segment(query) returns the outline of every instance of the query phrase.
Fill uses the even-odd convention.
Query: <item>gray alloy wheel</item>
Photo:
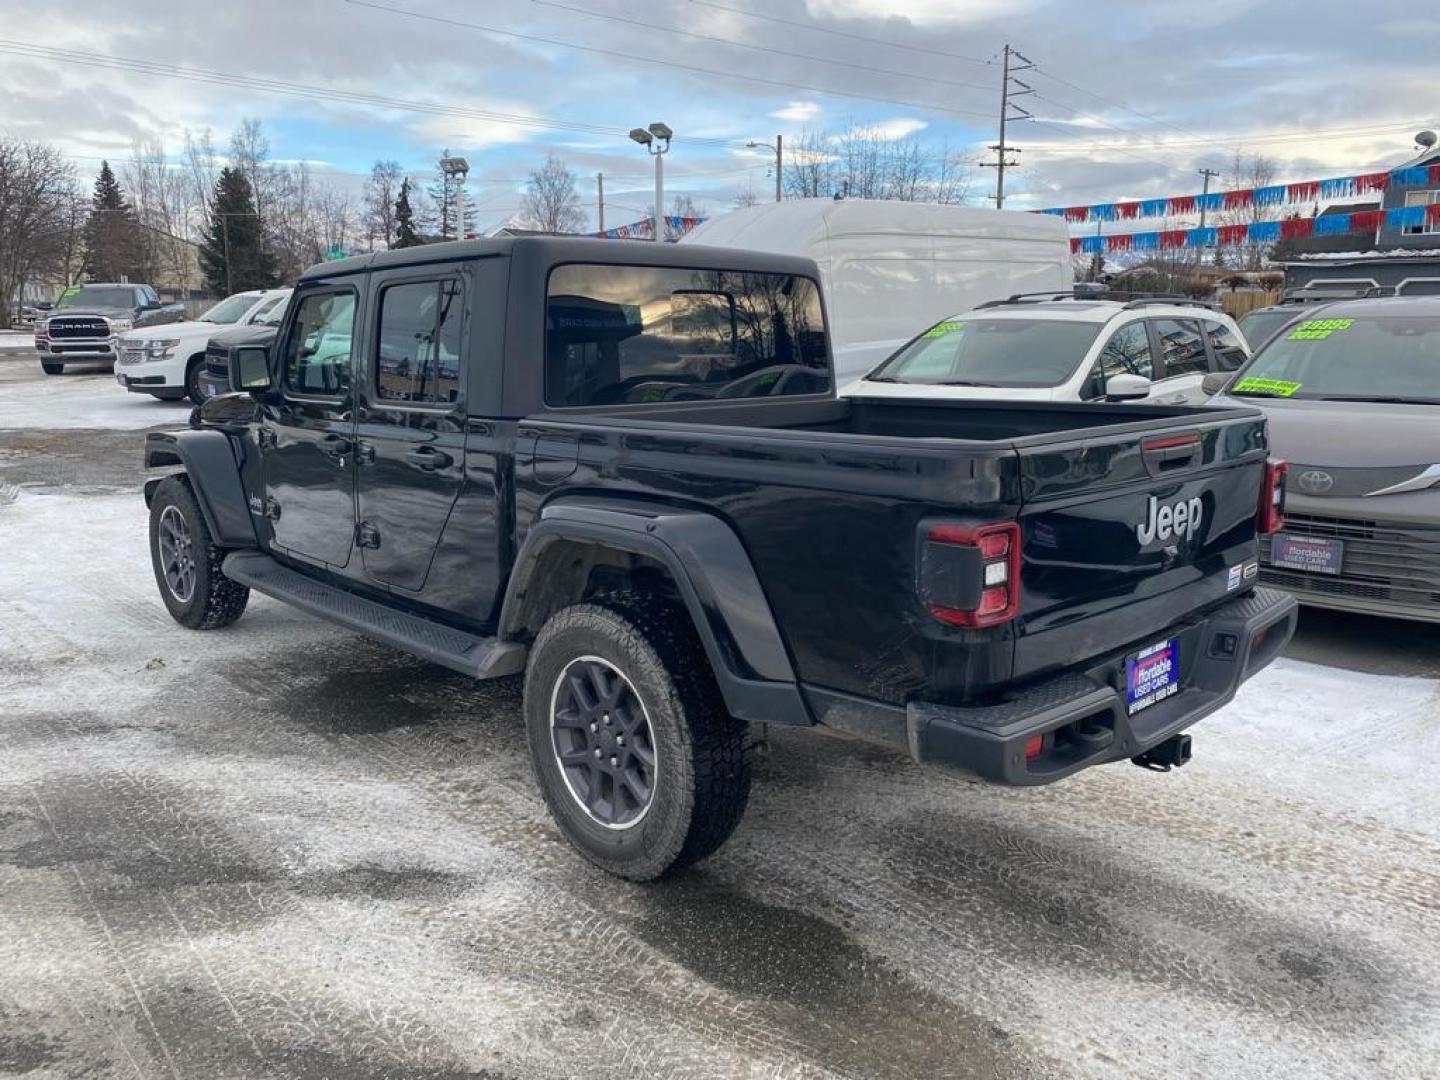
[[[164,508],[160,516],[157,541],[159,546],[161,570],[165,584],[176,600],[183,604],[188,604],[195,592],[196,575],[194,541],[189,527],[178,507],[172,505]]]
[[[634,686],[619,668],[603,658],[586,655],[573,660],[561,670],[554,683],[550,701],[551,740],[556,763],[575,802],[592,821],[608,829],[629,829],[642,821],[653,803],[658,753],[648,714]]]

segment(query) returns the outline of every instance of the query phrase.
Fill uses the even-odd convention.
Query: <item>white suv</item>
[[[1044,299],[1022,296],[989,303],[936,324],[916,337],[871,372],[842,390],[842,396],[1059,401],[1143,400],[1155,404],[1200,404],[1207,398],[1200,384],[1208,372],[1235,370],[1249,358],[1249,349],[1232,319],[1202,304],[1180,300],[1140,299],[1127,302],[1046,294]]]
[[[203,313],[197,320],[161,325],[126,334],[118,341],[118,357],[115,369],[118,385],[130,391],[150,394],[161,400],[179,400],[187,396],[198,405],[204,400],[205,394],[199,382],[207,345],[212,335],[226,328],[259,322],[278,305],[282,308],[293,290],[287,288],[237,293],[223,300]]]

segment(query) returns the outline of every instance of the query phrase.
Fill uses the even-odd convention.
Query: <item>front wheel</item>
[[[215,546],[189,483],[181,476],[170,476],[160,483],[152,497],[149,534],[153,569],[161,597],[174,620],[192,629],[207,630],[228,626],[239,618],[248,603],[249,588],[225,577],[221,569],[224,552]]]
[[[185,378],[185,389],[186,395],[194,405],[199,406],[203,404],[207,396],[200,382],[200,377],[203,367],[203,357],[194,357],[189,363]]]
[[[47,375],[59,375],[63,373],[65,364],[51,361],[43,360],[41,362],[42,371]]]
[[[705,858],[727,839],[742,818],[750,788],[750,745],[748,725],[729,716],[700,643],[684,610],[629,601],[607,606],[580,604],[560,611],[547,622],[534,643],[526,673],[524,706],[531,763],[548,807],[564,836],[582,855],[606,871],[636,881],[650,880]]]

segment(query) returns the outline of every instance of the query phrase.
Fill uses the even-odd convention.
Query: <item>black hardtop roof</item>
[[[378,252],[317,264],[300,274],[300,282],[324,277],[474,258],[521,256],[556,263],[574,262],[669,267],[688,269],[721,269],[741,272],[797,274],[818,279],[818,272],[813,259],[710,246],[565,236],[521,236],[446,242]]]

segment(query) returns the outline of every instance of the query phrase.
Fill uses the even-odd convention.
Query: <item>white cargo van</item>
[[[1062,219],[1048,215],[921,203],[865,200],[798,199],[740,209],[700,224],[680,242],[806,256],[818,263],[826,295],[838,386],[865,373],[921,331],[958,312],[1017,293],[1068,292],[1074,284],[1067,228]]]

